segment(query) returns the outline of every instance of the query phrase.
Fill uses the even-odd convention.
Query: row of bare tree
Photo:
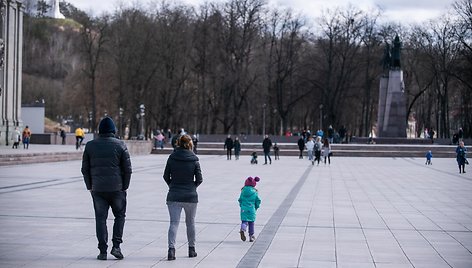
[[[290,11],[269,8],[263,0],[229,0],[224,4],[208,3],[197,8],[161,2],[144,7],[118,8],[111,14],[91,17],[67,3],[61,3],[61,11],[68,19],[59,21],[30,15],[25,20],[25,38],[23,95],[25,102],[46,99],[47,115],[53,118],[69,118],[87,127],[95,128],[99,119],[106,114],[118,119],[121,131],[126,123],[134,136],[139,130],[139,105],[145,104],[145,129],[176,129],[183,128],[196,133],[264,133],[281,134],[287,131],[296,132],[306,129],[325,129],[330,125],[339,128],[343,125],[350,130],[351,135],[367,136],[376,125],[379,79],[385,72],[382,61],[386,43],[390,43],[397,34],[402,40],[402,66],[405,76],[405,86],[408,99],[408,117],[416,119],[418,136],[423,128],[434,128],[439,137],[449,137],[461,126],[468,137],[472,136],[472,0],[461,0],[455,3],[447,13],[435,20],[421,25],[411,26],[381,22],[382,13],[367,13],[352,6],[327,11],[312,25],[300,16]]]

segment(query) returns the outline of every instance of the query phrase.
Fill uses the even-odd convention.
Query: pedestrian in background
[[[228,150],[227,151],[227,160],[231,160],[232,154],[232,150],[234,146],[234,143],[231,137],[231,135],[228,135],[225,141],[224,145],[224,149]]]
[[[330,164],[331,150],[331,146],[327,137],[326,139],[325,137],[324,142],[322,149],[324,158],[324,165],[325,163],[325,166],[328,159],[328,164]]]
[[[25,149],[29,149],[30,138],[31,138],[32,133],[28,126],[28,124],[23,131],[22,134],[22,140],[24,148]]]
[[[424,164],[429,165],[433,164],[432,163],[431,161],[433,156],[432,153],[432,151],[430,150],[426,153],[425,157],[426,155],[426,163]]]
[[[239,160],[240,153],[241,149],[241,144],[238,137],[235,137],[234,143],[233,146],[234,144],[234,149],[235,159],[238,160]]]
[[[322,148],[321,137],[317,136],[316,139],[314,147],[315,159],[314,161],[318,163],[316,164],[319,165],[321,158],[321,152]]]
[[[279,153],[280,149],[277,144],[278,143],[274,143],[273,149],[274,151],[275,160],[279,160],[280,159],[279,157]]]
[[[262,144],[263,149],[264,153],[265,161],[264,165],[268,164],[267,163],[267,159],[269,159],[270,163],[269,161],[270,165],[271,163],[270,151],[272,147],[272,142],[267,134],[265,137]]]
[[[187,231],[188,249],[188,256],[192,258],[197,256],[195,249],[195,238],[196,234],[195,227],[195,219],[198,200],[197,187],[201,184],[203,180],[200,167],[199,158],[193,152],[193,145],[191,136],[184,134],[177,141],[177,148],[168,158],[163,177],[169,188],[166,200],[170,219],[170,223],[168,233],[168,260],[175,260],[175,251],[176,237],[180,220],[181,211],[184,210],[185,214],[185,219]]]
[[[305,146],[305,142],[303,137],[301,136],[298,141],[297,143],[299,150],[299,159],[303,159],[303,153]]]
[[[327,130],[328,140],[330,144],[333,143],[334,139],[334,130],[332,126],[333,125],[329,125],[328,132]]]
[[[123,259],[123,255],[120,247],[122,241],[127,201],[127,192],[130,182],[132,170],[129,152],[124,142],[115,138],[116,128],[113,120],[109,117],[105,117],[100,121],[99,128],[99,137],[87,143],[83,154],[81,171],[83,175],[86,187],[91,193],[95,212],[96,230],[96,234],[98,242],[98,248],[100,252],[96,259],[103,260],[107,260],[107,254],[108,242],[107,219],[110,206],[115,217],[114,221],[112,239],[113,246],[110,253],[117,259]]]
[[[161,149],[161,151],[164,147],[165,137],[161,131],[158,131],[158,133],[156,137],[157,143],[156,149],[158,147],[162,148]]]
[[[83,129],[80,127],[79,127],[75,130],[76,142],[76,150],[82,149],[82,147],[81,146],[85,136]]]
[[[62,141],[62,145],[65,145],[66,143],[66,134],[64,129],[62,127],[60,130],[60,134]]]
[[[309,137],[307,142],[306,145],[307,153],[309,162],[310,160],[313,166],[314,164],[314,159],[313,157],[314,153],[314,149],[315,143],[313,141],[312,137]]]
[[[468,164],[467,155],[466,157],[467,152],[467,148],[465,146],[464,141],[460,141],[459,144],[456,149],[456,158],[458,165],[459,169],[459,173],[466,173],[465,169],[465,165]]]
[[[13,144],[12,148],[17,149],[18,149],[19,144],[21,140],[21,134],[18,128],[19,127],[15,127],[15,128],[11,135],[11,139],[13,143]]]
[[[433,128],[430,128],[428,134],[428,135],[431,140],[432,145],[434,142],[434,137],[436,133]]]
[[[179,140],[181,136],[186,134],[185,130],[184,129],[183,127],[179,132],[179,133],[173,136],[172,135],[171,143],[174,150],[174,151],[176,150],[178,146],[177,144],[178,138]]]
[[[194,134],[192,137],[193,147],[193,151],[196,155],[198,153],[197,150],[199,140],[197,135],[199,134]]]
[[[458,131],[458,138],[459,140],[463,140],[464,135],[463,131],[464,130],[460,127]]]

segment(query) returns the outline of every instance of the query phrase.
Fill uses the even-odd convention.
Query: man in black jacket
[[[233,146],[234,148],[234,143],[231,137],[231,135],[228,135],[225,141],[224,145],[224,149],[228,150],[227,151],[227,160],[231,160],[232,152]]]
[[[96,234],[98,241],[98,246],[100,253],[96,258],[100,260],[107,260],[107,247],[108,235],[106,222],[110,206],[115,217],[112,238],[113,246],[110,253],[118,259],[123,259],[120,247],[122,240],[123,230],[125,221],[126,203],[126,191],[129,187],[132,170],[130,156],[126,146],[123,141],[115,138],[116,128],[112,118],[106,117],[99,123],[99,137],[96,139],[87,143],[83,154],[81,171],[83,175],[87,190],[91,192],[95,212],[96,228]]]
[[[303,159],[303,153],[305,146],[305,142],[303,136],[301,136],[297,143],[298,144],[299,152],[299,159]]]
[[[271,161],[270,152],[272,146],[272,142],[267,134],[265,137],[262,144],[263,149],[265,158],[265,162],[264,165],[268,164],[267,163],[267,157],[269,160],[271,165]]]

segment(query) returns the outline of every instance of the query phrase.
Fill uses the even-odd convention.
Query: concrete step
[[[64,161],[77,160],[81,160],[83,152],[80,151],[76,152],[64,152],[42,153],[16,154],[8,154],[0,155],[0,166],[15,165],[37,163],[57,162]]]
[[[425,157],[426,151],[431,150],[433,154],[433,157],[442,158],[455,158],[455,148],[442,148],[444,147],[436,148],[411,148],[407,149],[403,148],[398,148],[395,146],[387,147],[379,147],[373,146],[364,148],[355,146],[350,147],[336,146],[332,146],[333,157],[339,156],[340,157]],[[198,146],[197,154],[206,155],[226,155],[226,150],[221,148],[219,149],[203,147]],[[250,155],[255,151],[259,156],[263,156],[263,152],[261,148],[250,148],[242,146],[241,155]],[[279,154],[282,156],[299,156],[299,149],[287,149],[281,147]],[[174,150],[171,148],[164,148],[163,150],[159,149],[153,149],[150,154],[170,154]],[[306,157],[306,149],[302,154]],[[270,154],[273,155],[273,150]]]
[[[456,146],[452,145],[443,145],[421,144],[408,144],[404,145],[394,144],[389,145],[387,144],[331,144],[332,150],[369,150],[400,151],[425,150],[443,151],[450,150],[455,151]],[[198,148],[208,148],[219,149],[223,150],[224,147],[222,143],[204,142],[198,143]],[[242,150],[248,149],[253,150],[261,149],[262,147],[261,143],[242,143],[241,146]],[[291,143],[279,143],[277,144],[281,151],[285,149],[298,150],[298,145]]]
[[[433,154],[433,158],[455,158],[455,146],[441,145],[389,145],[367,144],[332,144],[333,157],[413,157],[424,158],[427,151],[431,150]],[[36,163],[54,162],[74,160],[78,160],[82,159],[82,151],[71,151],[69,152],[50,152],[12,153],[0,154],[0,166]],[[207,155],[226,155],[226,151],[223,147],[222,143],[203,142],[198,144],[198,154]],[[262,147],[260,143],[242,143],[242,150],[240,154],[243,156],[248,156],[253,152],[257,152],[258,156],[263,157]],[[280,156],[299,156],[298,145],[290,143],[278,143],[280,150]],[[159,149],[152,149],[151,154],[170,154],[174,150],[167,144],[163,150]],[[306,158],[306,150],[303,153]]]

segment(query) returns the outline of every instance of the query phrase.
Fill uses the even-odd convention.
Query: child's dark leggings
[[[254,235],[254,222],[248,221],[242,221],[241,226],[241,230],[246,231],[247,227],[248,225],[249,227],[249,236]]]

